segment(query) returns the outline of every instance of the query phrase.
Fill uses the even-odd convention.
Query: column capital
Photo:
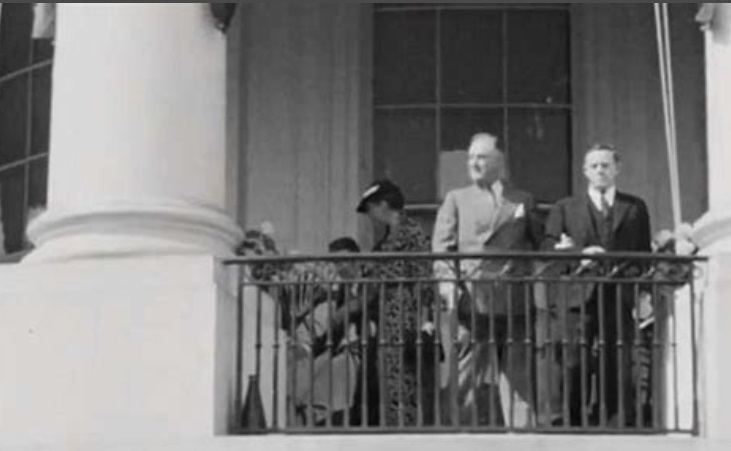
[[[215,207],[187,201],[167,199],[114,200],[91,208],[64,209],[58,208],[46,212],[30,223],[28,230],[28,237],[38,248],[26,258],[27,262],[64,260],[80,258],[129,255],[196,253],[205,253],[221,257],[231,256],[236,246],[243,237],[243,232],[223,211]]]
[[[55,42],[49,171],[48,210],[28,226],[28,237],[37,247],[24,259],[28,262],[96,257],[203,253],[220,257],[230,255],[244,234],[224,212],[227,191],[233,188],[227,183],[226,118],[226,39],[214,26],[205,4],[146,4],[58,5],[59,32]]]

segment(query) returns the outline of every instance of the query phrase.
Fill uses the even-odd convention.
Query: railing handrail
[[[223,265],[239,265],[257,263],[295,263],[315,261],[330,261],[334,262],[345,261],[373,261],[398,259],[431,260],[451,260],[490,259],[507,259],[544,261],[551,260],[582,260],[586,259],[598,261],[626,260],[683,263],[704,262],[708,260],[708,256],[700,255],[680,255],[646,252],[609,252],[589,255],[578,252],[546,251],[503,251],[497,252],[462,253],[458,252],[439,253],[425,252],[372,252],[341,254],[309,254],[287,255],[243,256],[223,259]]]

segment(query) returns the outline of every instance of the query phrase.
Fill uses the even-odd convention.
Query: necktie
[[[601,192],[600,193],[600,211],[602,215],[602,216],[606,218],[609,214],[610,209],[611,207],[605,195],[605,193]]]

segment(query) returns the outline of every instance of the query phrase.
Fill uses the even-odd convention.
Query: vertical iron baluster
[[[258,378],[261,374],[261,352],[263,344],[262,343],[262,331],[261,327],[262,319],[262,290],[257,290],[257,303],[256,326],[255,358],[255,374]]]
[[[495,279],[491,284],[493,289],[489,299],[488,307],[489,323],[488,353],[490,362],[489,366],[492,370],[492,374],[495,378],[492,382],[488,392],[489,412],[490,417],[489,420],[490,426],[496,426],[496,414],[495,397],[498,396],[498,402],[500,401],[499,390],[500,376],[498,355],[496,347],[495,327],[496,327],[494,303],[494,297],[499,291],[499,282]]]
[[[632,343],[625,343],[625,337],[623,319],[624,308],[623,303],[623,290],[625,285],[617,282],[615,294],[615,309],[617,321],[616,334],[616,338],[617,342],[616,346],[617,376],[616,384],[618,408],[618,428],[623,430],[626,426],[626,410],[628,406],[625,405],[625,367],[624,369],[626,347]]]
[[[633,283],[633,294],[635,307],[634,330],[635,335],[634,340],[634,348],[630,353],[632,359],[634,370],[634,376],[633,376],[635,387],[635,418],[636,422],[635,426],[639,429],[643,427],[644,421],[644,416],[642,410],[642,393],[643,373],[642,356],[644,355],[643,342],[641,335],[640,322],[641,322],[640,313],[640,302],[639,283]]]
[[[328,384],[328,401],[326,409],[326,427],[330,428],[333,426],[332,419],[334,412],[333,408],[334,400],[334,386],[335,384],[333,378],[333,357],[334,349],[332,325],[333,321],[333,312],[332,281],[327,280],[323,280],[319,283],[326,282],[326,300],[327,306],[326,335],[326,351],[327,356]],[[313,352],[313,359],[315,358]]]
[[[309,373],[309,378],[308,382],[310,386],[309,391],[308,420],[307,425],[310,429],[316,427],[314,411],[315,374],[314,363],[314,345],[316,340],[314,314],[314,304],[313,287],[306,279],[304,282],[305,303],[307,304],[307,309],[309,321],[309,348],[308,353]]]
[[[386,412],[386,405],[389,400],[386,394],[386,374],[384,354],[387,343],[385,335],[384,323],[385,307],[385,297],[386,293],[384,280],[379,282],[379,298],[378,321],[378,343],[377,350],[378,356],[379,390],[379,403],[380,425],[383,427],[387,425]]]
[[[607,424],[607,395],[606,388],[607,376],[606,353],[606,337],[604,307],[605,303],[604,294],[605,282],[601,281],[597,283],[598,291],[598,316],[599,334],[598,338],[599,360],[599,373],[597,377],[599,384],[599,392],[598,397],[599,401],[600,425],[603,429]]]
[[[533,382],[535,373],[534,366],[535,356],[533,342],[533,332],[535,322],[531,313],[531,305],[535,305],[530,301],[533,299],[531,295],[534,287],[531,283],[523,280],[524,292],[525,328],[524,348],[526,353],[526,367],[528,386],[528,399],[523,401],[530,405],[534,405],[535,395]],[[534,425],[537,418],[537,412],[529,412],[535,417],[529,420],[528,426]]]
[[[551,407],[551,388],[553,385],[552,369],[551,365],[555,360],[552,340],[551,339],[552,328],[550,312],[550,282],[541,282],[544,292],[545,304],[543,309],[537,309],[536,326],[541,325],[540,329],[535,329],[541,333],[536,335],[535,344],[536,358],[541,360],[542,364],[540,367],[545,372],[540,374],[537,366],[536,371],[536,385],[543,384],[538,390],[538,399],[540,400],[537,411],[539,420],[551,419],[553,413]],[[539,425],[550,427],[550,422],[541,421]]]
[[[472,384],[473,400],[471,407],[472,422],[474,426],[478,426],[479,409],[478,403],[479,385],[477,380],[478,376],[478,369],[477,362],[479,358],[479,352],[480,347],[478,339],[476,308],[475,298],[474,300],[471,296],[469,300],[470,310],[470,339],[469,344],[471,351],[472,358],[470,363],[472,376],[470,383]]]
[[[692,370],[692,388],[693,404],[692,433],[695,437],[700,434],[699,413],[698,386],[698,372],[697,349],[696,322],[696,294],[693,263],[689,263],[690,269],[689,273],[690,295],[690,300],[691,336],[691,348]]]
[[[667,319],[667,309],[662,306],[662,314],[658,307],[662,302],[659,298],[658,285],[658,281],[652,281],[652,310],[654,317],[653,333],[652,358],[651,372],[652,376],[651,403],[652,401],[652,416],[653,428],[657,430],[661,429],[661,398],[662,388],[663,384],[662,372],[664,368],[662,354],[661,327],[664,329]]]
[[[442,337],[442,308],[443,302],[439,290],[439,280],[434,280],[434,304],[436,308],[434,309],[435,321],[435,334],[434,353],[435,357],[433,366],[435,374],[434,381],[434,424],[437,428],[441,426],[442,422],[441,399],[441,363],[439,358],[440,350],[443,350],[445,356],[449,355],[448,350],[443,348]]]
[[[449,312],[449,327],[450,341],[452,349],[450,353],[450,372],[449,370],[450,379],[449,383],[450,387],[450,408],[452,420],[451,423],[454,427],[460,425],[458,396],[459,392],[458,365],[458,330],[457,307],[459,295],[459,285],[461,278],[459,260],[455,260],[456,275],[456,282],[453,289],[453,295],[454,303],[453,307]]]
[[[512,314],[513,314],[513,281],[507,281],[507,294],[506,298],[507,304],[507,322],[508,320],[507,331],[505,365],[506,378],[511,375],[512,365],[512,354],[514,327]],[[514,428],[514,388],[511,383],[509,387],[508,413],[509,417],[507,420],[506,425],[511,432]]]
[[[679,420],[680,416],[679,401],[679,393],[678,388],[679,382],[678,360],[677,349],[677,325],[678,315],[675,313],[678,311],[677,300],[673,293],[671,297],[672,309],[672,329],[670,346],[672,350],[673,386],[673,405],[675,425],[674,428],[674,432],[680,432],[680,424]]]
[[[407,307],[404,296],[405,292],[403,283],[399,283],[397,289],[399,305],[398,332],[396,347],[398,358],[399,379],[398,388],[398,424],[399,428],[403,428],[405,423],[405,411],[407,403],[404,397],[404,389],[406,372],[404,367],[405,363],[404,354],[406,348],[405,346],[404,333],[406,316],[405,311]]]
[[[370,325],[368,303],[368,292],[371,287],[370,283],[363,281],[363,290],[360,298],[362,315],[361,318],[361,340],[360,338],[362,359],[361,372],[361,427],[367,428],[369,423],[369,412],[368,397],[370,396],[368,384],[369,380],[368,370],[370,363],[369,353],[370,351]]]
[[[243,311],[244,293],[244,283],[242,280],[242,274],[245,270],[245,267],[241,267],[238,273],[237,289],[236,308],[236,350],[235,365],[236,369],[235,390],[235,403],[236,407],[235,422],[236,428],[239,428],[242,423],[243,389],[243,368],[244,352],[243,348],[244,342],[243,336],[244,332],[244,315]]]
[[[558,300],[558,313],[562,337],[559,344],[561,351],[561,380],[562,402],[562,414],[563,420],[562,422],[564,427],[569,427],[571,414],[570,411],[569,396],[571,388],[570,383],[570,374],[568,364],[569,359],[568,357],[575,344],[571,344],[569,340],[570,332],[569,326],[570,314],[567,302],[566,296],[560,296]],[[582,373],[581,378],[585,377]],[[567,289],[570,286],[565,285]]]
[[[261,361],[261,350],[262,346],[261,335],[262,309],[262,291],[257,289],[256,337],[255,342],[255,373],[249,376],[249,380],[246,398],[242,411],[242,426],[244,430],[251,431],[261,431],[266,430],[266,416],[264,410],[260,389]]]
[[[343,307],[345,311],[344,326],[344,345],[345,371],[345,392],[347,396],[344,414],[343,426],[346,430],[350,428],[350,414],[352,398],[350,396],[352,388],[350,380],[351,374],[350,364],[356,361],[353,351],[350,334],[350,304],[353,286],[348,280],[340,282],[340,289],[343,296]]]
[[[290,331],[288,335],[290,353],[288,360],[288,367],[291,366],[292,370],[291,377],[289,383],[290,390],[289,397],[290,412],[288,421],[295,425],[298,413],[297,411],[298,407],[297,402],[302,401],[297,398],[297,392],[301,383],[298,379],[298,356],[300,343],[297,331],[297,320],[298,312],[297,291],[296,287],[289,285],[289,304],[288,308],[290,325],[289,326]]]
[[[416,425],[421,428],[424,424],[424,410],[423,401],[425,398],[422,376],[424,372],[423,365],[423,343],[421,331],[423,324],[423,312],[422,299],[421,284],[417,281],[414,286],[416,298],[416,325],[415,323],[416,342],[416,394],[417,414]]]
[[[581,424],[585,430],[588,426],[588,406],[587,387],[587,382],[591,382],[588,372],[588,359],[587,320],[586,303],[582,300],[579,306],[580,312],[580,320],[579,324],[580,328],[579,342],[580,360],[580,404]],[[582,289],[582,294],[591,287],[592,282],[578,282]],[[594,284],[597,291],[599,291],[599,284]]]
[[[279,428],[279,423],[278,419],[279,411],[279,367],[280,339],[279,335],[280,329],[280,307],[282,285],[278,285],[274,287],[274,308],[273,347],[273,367],[272,420],[272,429],[276,432]]]

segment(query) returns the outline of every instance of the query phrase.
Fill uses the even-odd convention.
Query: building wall
[[[655,27],[652,4],[576,4],[573,13],[575,132],[574,137],[574,192],[584,184],[581,168],[584,149],[595,142],[612,143],[622,152],[623,164],[619,187],[642,196],[648,203],[653,230],[672,227],[672,213],[659,72]],[[672,4],[670,9],[673,69],[682,208],[684,222],[696,221],[707,209],[708,197],[706,185],[707,169],[703,35],[694,19],[699,4]]]
[[[240,221],[247,227],[258,227],[263,221],[271,222],[275,228],[277,241],[285,248],[302,252],[324,251],[329,240],[338,236],[358,234],[358,220],[355,210],[357,199],[370,171],[368,110],[364,83],[369,78],[362,59],[368,52],[367,26],[368,8],[362,5],[317,4],[295,5],[255,3],[242,10],[243,22],[241,37],[243,61],[241,81],[244,91],[245,106],[241,110],[239,125],[246,132],[241,141],[243,173],[240,182]]]
[[[248,5],[241,13],[241,33],[232,38],[241,48],[236,66],[240,71],[237,97],[241,103],[233,122],[241,155],[238,201],[240,222],[246,227],[256,227],[266,220],[274,225],[278,241],[287,248],[307,252],[323,250],[328,240],[341,234],[357,234],[367,247],[370,230],[354,212],[354,206],[361,188],[370,182],[372,161],[370,113],[371,5],[284,5],[257,3]],[[585,148],[595,142],[613,143],[622,153],[624,162],[619,188],[638,194],[648,202],[654,231],[673,226],[653,9],[650,4],[574,4],[572,14],[574,120],[572,184],[574,193],[583,189],[582,161]],[[685,221],[694,222],[707,208],[703,37],[694,18],[698,4],[678,4],[670,6],[683,217]]]

